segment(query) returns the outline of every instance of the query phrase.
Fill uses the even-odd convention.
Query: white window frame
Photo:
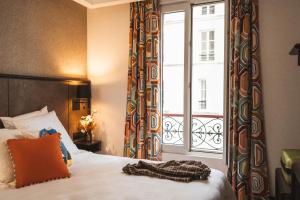
[[[228,93],[228,72],[227,68],[228,64],[227,54],[228,55],[229,41],[228,37],[229,33],[229,19],[226,18],[228,16],[229,8],[229,0],[160,0],[161,10],[161,20],[163,23],[163,13],[169,13],[182,11],[185,12],[185,21],[184,25],[185,29],[184,42],[184,107],[184,133],[191,133],[191,99],[192,95],[191,88],[191,77],[192,65],[191,66],[192,54],[192,6],[196,4],[205,4],[221,2],[225,3],[225,19],[224,50],[224,101],[223,99],[224,104],[223,135],[224,133],[223,142],[223,153],[221,154],[202,152],[197,152],[191,151],[191,134],[183,134],[184,143],[183,145],[179,145],[163,144],[162,147],[163,154],[179,154],[192,158],[189,156],[203,157],[215,159],[222,159],[224,163],[227,163],[227,152],[228,122],[229,117],[228,113],[228,103],[227,99]],[[163,54],[163,48],[161,42],[161,53]],[[161,38],[163,38],[163,31],[161,31]],[[163,59],[163,55],[161,57],[161,64]],[[164,24],[161,22],[161,26]],[[163,133],[163,130],[160,131]]]

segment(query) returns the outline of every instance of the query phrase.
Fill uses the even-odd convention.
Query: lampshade
[[[87,99],[91,98],[91,88],[90,84],[86,84],[88,85],[78,85],[77,88],[77,93],[76,98],[87,98]]]

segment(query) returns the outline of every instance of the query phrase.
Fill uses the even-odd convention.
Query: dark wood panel
[[[80,117],[90,113],[90,102],[80,103],[80,110],[72,110],[72,100],[76,98],[77,85],[86,84],[90,85],[90,81],[86,79],[75,78],[51,77],[41,77],[17,75],[0,74],[0,116],[11,116],[11,117],[41,109],[42,107],[47,106],[49,111],[55,110],[59,118],[70,135],[78,131],[78,125]],[[0,123],[0,128],[3,128],[1,121]]]
[[[7,97],[8,91],[8,79],[6,78],[0,78],[0,116],[8,116],[8,95]],[[1,124],[0,127],[2,127],[1,125],[3,124]]]
[[[40,80],[18,79],[9,79],[9,116],[14,116],[34,111],[42,108],[47,105],[49,111],[55,110],[59,118],[68,131],[68,85],[63,81],[50,81]]]
[[[52,77],[34,76],[24,75],[10,74],[6,74],[0,73],[0,78],[7,79],[22,79],[37,80],[54,81],[71,81],[77,81],[85,83],[89,83],[90,81],[88,79],[84,78],[78,78],[60,77]]]

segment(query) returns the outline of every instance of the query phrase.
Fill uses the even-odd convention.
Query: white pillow
[[[17,129],[21,130],[23,132],[29,132],[33,134],[34,136],[39,137],[39,131],[45,128],[46,129],[52,128],[54,129],[61,134],[62,141],[67,149],[70,153],[71,155],[78,152],[78,149],[70,137],[62,124],[58,118],[55,112],[56,111],[53,111],[46,114],[40,116],[34,117],[27,119],[23,119],[15,120],[13,121]]]
[[[0,120],[1,118],[3,124],[6,129],[14,129],[16,128],[13,121],[15,120],[22,119],[27,119],[33,117],[40,116],[48,113],[48,109],[46,105],[45,107],[40,110],[24,114],[13,117],[0,117]]]
[[[0,182],[4,183],[8,183],[13,181],[14,179],[14,171],[12,162],[7,146],[7,140],[10,139],[16,139],[20,138],[22,134],[19,130],[15,129],[0,129],[0,162],[1,160],[0,169]]]

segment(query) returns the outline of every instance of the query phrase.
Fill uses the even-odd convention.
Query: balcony
[[[198,151],[218,153],[223,153],[223,115],[192,115],[191,138],[191,151]],[[184,120],[183,114],[163,114],[163,144],[172,145],[183,145],[183,118]]]

